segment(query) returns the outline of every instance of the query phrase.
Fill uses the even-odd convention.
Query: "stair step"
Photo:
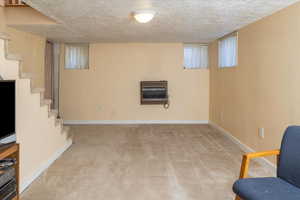
[[[70,129],[70,127],[68,126],[63,126],[62,130],[64,133],[68,133]]]
[[[41,99],[41,104],[42,106],[46,105],[50,105],[52,101],[51,99],[43,99],[42,101]]]
[[[49,111],[49,115],[50,117],[53,116],[56,118],[58,115],[58,110],[52,109]]]
[[[22,61],[23,60],[21,56],[20,55],[12,54],[7,54],[6,57],[6,59],[16,61]]]
[[[56,118],[55,123],[56,126],[61,125],[62,125],[63,121],[62,118]]]
[[[23,79],[32,79],[33,78],[33,74],[32,73],[28,73],[22,72],[24,73],[21,73],[20,77]]]
[[[0,32],[0,39],[6,40],[10,40],[10,38],[9,34],[2,32]]]
[[[73,132],[69,130],[72,128],[69,126],[63,126],[62,130],[62,134],[66,135],[67,138],[72,140],[74,135],[73,136]]]
[[[32,91],[32,93],[41,93],[45,92],[45,88],[33,88]]]

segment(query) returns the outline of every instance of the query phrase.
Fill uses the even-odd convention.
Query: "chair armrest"
[[[257,152],[252,153],[248,153],[244,155],[243,154],[243,159],[242,161],[240,175],[240,179],[245,178],[248,176],[249,164],[251,159],[254,158],[263,157],[267,156],[276,155],[277,157],[277,161],[278,161],[280,153],[280,150],[271,150],[273,151]]]
[[[252,158],[262,157],[274,155],[278,155],[280,154],[280,150],[273,150],[269,151],[259,152],[248,153],[243,156],[245,156],[251,159]]]

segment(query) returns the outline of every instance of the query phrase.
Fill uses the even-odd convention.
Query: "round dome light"
[[[150,22],[153,18],[155,14],[155,12],[153,11],[138,11],[134,12],[134,18],[140,23],[146,23]]]

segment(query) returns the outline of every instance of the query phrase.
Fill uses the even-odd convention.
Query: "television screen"
[[[0,81],[0,114],[1,118],[0,127],[0,139],[2,139],[15,133],[15,81]]]

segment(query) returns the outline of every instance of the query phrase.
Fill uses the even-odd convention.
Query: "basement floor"
[[[208,125],[133,125],[129,126],[107,125],[103,126],[74,126],[70,129],[74,135],[74,145],[67,151],[22,194],[22,200],[129,200],[197,200],[201,199],[212,200],[233,200],[234,196],[231,189],[233,182],[238,176],[240,168],[242,152],[240,148],[217,130]],[[255,161],[251,163],[250,176],[273,176],[274,170]]]

